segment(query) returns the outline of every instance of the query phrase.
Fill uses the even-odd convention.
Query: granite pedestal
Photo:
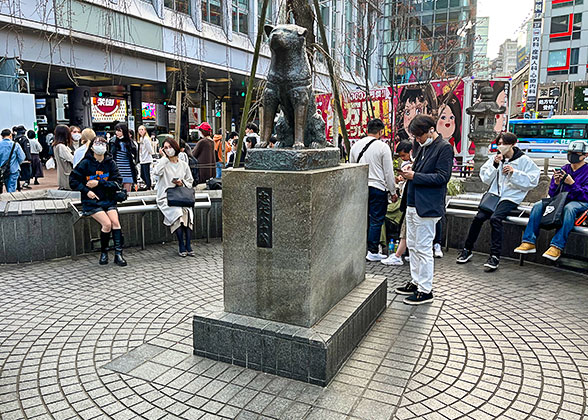
[[[321,385],[327,384],[386,306],[386,278],[365,279],[368,188],[367,187],[367,165],[352,164],[340,165],[323,169],[287,171],[271,171],[234,169],[223,172],[223,251],[224,311],[209,310],[194,317],[194,344],[195,354]],[[274,155],[259,154],[260,159]]]

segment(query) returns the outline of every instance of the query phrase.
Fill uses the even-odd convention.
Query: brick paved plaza
[[[514,261],[503,261],[497,274],[483,273],[483,256],[476,256],[472,265],[456,266],[453,254],[436,262],[436,303],[416,308],[404,306],[391,290],[408,279],[408,266],[398,268],[369,263],[368,271],[388,277],[390,306],[329,386],[323,388],[193,356],[191,352],[191,315],[202,305],[213,302],[222,305],[222,248],[219,241],[210,244],[198,243],[196,259],[177,259],[174,244],[151,246],[145,251],[127,251],[128,268],[98,268],[97,255],[33,264],[0,267],[0,419],[210,419],[214,418],[337,419],[353,418],[370,419],[580,419],[587,415],[588,345],[588,276],[528,264],[520,269]]]

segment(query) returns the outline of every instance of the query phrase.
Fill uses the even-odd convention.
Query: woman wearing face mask
[[[73,151],[77,150],[80,146],[80,141],[82,137],[81,133],[81,129],[77,126],[71,126],[70,129],[71,134],[73,143],[72,144],[72,151]]]
[[[122,249],[123,238],[117,210],[115,195],[121,188],[121,177],[117,166],[111,155],[107,154],[107,140],[101,137],[96,137],[90,142],[86,155],[73,171],[70,178],[71,189],[81,191],[81,198],[84,215],[90,216],[101,225],[100,242],[101,246],[100,265],[108,264],[108,255],[107,251],[111,234],[112,233],[115,250],[115,264],[126,267],[127,263],[123,258]]]
[[[65,125],[57,125],[55,129],[54,136],[52,143],[53,151],[58,177],[58,189],[63,190],[69,190],[70,186],[69,177],[73,168],[72,139],[70,129]]]
[[[555,171],[549,190],[549,196],[553,197],[560,192],[568,192],[564,212],[563,225],[556,232],[550,243],[550,247],[542,256],[555,262],[560,258],[568,237],[574,226],[575,221],[579,215],[588,209],[588,142],[580,140],[571,142],[568,147],[568,159],[570,163]],[[536,252],[536,238],[539,233],[541,219],[544,212],[544,203],[540,200],[532,209],[523,238],[523,242],[514,252],[522,254],[531,254]]]
[[[180,148],[177,142],[173,139],[166,139],[160,152],[162,157],[157,161],[153,172],[159,177],[156,185],[157,195],[157,204],[164,216],[164,224],[170,227],[171,232],[176,234],[179,246],[179,254],[181,257],[192,256],[196,256],[191,246],[191,236],[194,217],[192,208],[180,207],[169,207],[167,200],[167,190],[176,186],[185,186],[191,188],[193,184],[193,179],[189,165],[178,158],[180,152]]]
[[[473,256],[472,251],[484,223],[489,219],[491,226],[491,251],[488,259],[484,266],[491,272],[497,269],[500,261],[503,233],[503,222],[511,211],[515,210],[525,197],[527,193],[538,185],[541,173],[537,165],[516,146],[518,139],[513,133],[500,133],[497,138],[498,154],[490,157],[480,170],[480,179],[489,186],[489,192],[500,197],[498,205],[493,213],[488,212],[480,209],[472,222],[464,248],[457,258],[457,264],[464,264],[470,261]]]
[[[115,161],[122,177],[123,187],[126,191],[131,191],[133,184],[136,184],[137,180],[137,169],[136,165],[138,158],[138,151],[134,141],[132,141],[127,125],[123,123],[120,123],[115,126],[115,137],[110,140],[109,150]]]

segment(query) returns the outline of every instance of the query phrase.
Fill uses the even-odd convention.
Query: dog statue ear
[[[274,26],[265,24],[267,25],[264,25],[264,30],[267,36],[269,37],[271,32],[274,30]]]
[[[305,37],[307,33],[308,32],[306,28],[299,27],[298,30],[298,35],[302,37]]]

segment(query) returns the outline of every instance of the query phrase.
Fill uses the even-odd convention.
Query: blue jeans
[[[18,180],[20,176],[20,171],[15,173],[11,173],[7,180],[5,186],[7,194],[8,193],[15,192],[17,187]]]
[[[588,210],[588,203],[586,202],[572,201],[572,202],[567,203],[564,209],[564,217],[563,226],[557,230],[551,241],[550,245],[562,250],[564,249],[568,236],[573,229],[576,220],[582,212]],[[530,215],[529,222],[525,230],[523,237],[523,242],[534,244],[536,243],[536,238],[539,232],[541,219],[544,211],[543,201],[539,201],[534,205]]]
[[[382,225],[384,222],[388,204],[388,193],[373,187],[369,187],[368,218],[368,235],[367,239],[368,251],[372,253],[378,253]]]
[[[223,163],[221,162],[216,162],[216,178],[221,178],[222,176],[222,171]]]

